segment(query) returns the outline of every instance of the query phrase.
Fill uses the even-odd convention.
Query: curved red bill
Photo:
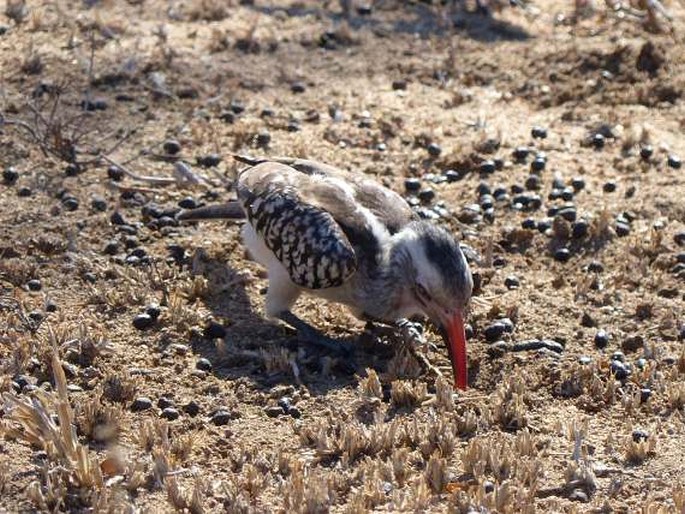
[[[447,337],[447,344],[455,380],[455,387],[463,390],[468,388],[468,376],[465,332],[463,318],[461,313],[457,313],[449,322],[445,328]]]

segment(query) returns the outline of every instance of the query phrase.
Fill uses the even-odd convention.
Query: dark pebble
[[[519,278],[513,275],[511,275],[507,277],[506,277],[504,282],[505,286],[506,287],[511,290],[511,289],[515,289],[519,287],[520,283]]]
[[[140,330],[144,330],[152,325],[154,321],[152,317],[149,314],[143,313],[135,316],[133,320],[133,325],[136,329]]]
[[[404,182],[405,190],[408,192],[415,192],[419,191],[421,187],[421,183],[420,179],[416,178],[407,178]]]
[[[174,155],[178,154],[181,150],[181,144],[177,140],[168,140],[163,143],[163,149],[165,153],[170,155]]]
[[[299,81],[298,81],[291,84],[290,88],[292,93],[304,93],[306,90],[306,86],[303,82]]]
[[[604,271],[604,267],[602,263],[598,261],[591,261],[587,266],[587,271],[590,272],[597,273],[601,273]]]
[[[596,133],[592,138],[592,144],[596,149],[600,149],[604,147],[605,145],[605,138],[602,134]]]
[[[80,167],[76,164],[74,163],[70,163],[64,168],[64,172],[65,176],[70,177],[74,177],[78,175],[80,171]]]
[[[107,172],[108,178],[116,182],[123,180],[125,174],[123,170],[120,168],[114,165],[108,167]]]
[[[28,318],[32,321],[36,323],[39,323],[44,319],[45,315],[39,310],[33,310],[28,313]]]
[[[45,311],[49,313],[52,313],[57,311],[57,306],[53,301],[49,300],[48,300],[45,305]]]
[[[71,196],[66,196],[62,201],[62,206],[66,209],[64,210],[70,211],[72,212],[77,210],[79,206],[79,202],[76,198]]]
[[[7,185],[12,185],[16,183],[19,177],[19,173],[12,167],[8,167],[3,170],[3,182]]]
[[[137,248],[140,244],[137,237],[132,235],[128,235],[123,238],[125,248],[128,249],[132,249]]]
[[[570,259],[571,255],[570,249],[566,248],[558,248],[554,253],[554,259],[559,262],[566,262]]]
[[[271,135],[269,131],[267,130],[261,130],[256,136],[255,140],[258,146],[263,147],[265,147],[269,145],[271,141]]]
[[[650,388],[642,388],[640,391],[640,395],[641,403],[644,403],[648,401],[651,397],[652,392]]]
[[[575,192],[579,192],[585,188],[586,184],[585,180],[581,177],[577,177],[572,179],[571,184]]]
[[[221,426],[227,425],[233,417],[229,411],[224,409],[219,409],[211,416],[211,421],[214,425]]]
[[[566,220],[570,222],[576,221],[577,215],[577,211],[575,206],[567,206],[559,209],[557,214]]]
[[[513,152],[513,156],[517,161],[521,161],[525,160],[528,156],[530,152],[530,148],[523,146],[521,146],[516,148]]]
[[[499,340],[506,330],[506,328],[504,324],[498,321],[493,323],[487,327],[484,331],[484,335],[487,342],[492,343]]]
[[[561,198],[565,201],[569,201],[573,200],[574,196],[574,190],[570,188],[566,187],[561,190]]]
[[[114,211],[110,217],[110,221],[113,225],[118,226],[128,225],[127,224],[127,223],[123,216],[119,211]]]
[[[627,223],[617,222],[615,225],[615,229],[616,233],[619,237],[623,237],[627,236],[630,232],[630,227]]]
[[[294,120],[292,120],[287,123],[286,130],[289,132],[297,132],[300,130],[300,126],[298,122]]]
[[[440,145],[436,143],[430,143],[427,147],[428,154],[432,157],[439,157],[442,152],[442,149]]]
[[[153,405],[152,401],[146,397],[140,397],[135,399],[131,405],[131,411],[137,412],[151,409]]]
[[[572,224],[572,237],[575,239],[581,239],[587,236],[589,232],[589,223],[585,220],[580,219]]]
[[[618,361],[624,363],[626,362],[626,358],[625,354],[621,351],[616,350],[618,351],[613,352],[610,358],[613,361]]]
[[[96,211],[101,212],[105,212],[107,209],[107,204],[104,198],[100,196],[94,196],[91,201],[91,207]]]
[[[221,157],[217,154],[208,154],[208,155],[196,157],[196,163],[200,166],[208,168],[217,166],[221,161]]]
[[[169,407],[175,407],[175,403],[171,399],[166,396],[161,396],[158,400],[157,404],[158,408],[163,409],[165,409]]]
[[[161,310],[159,305],[155,304],[150,304],[150,305],[146,307],[145,313],[149,315],[153,320],[157,320],[161,314]]]
[[[192,209],[197,208],[197,203],[195,199],[191,197],[185,197],[185,198],[178,202],[178,206],[183,209]]]
[[[426,188],[418,192],[418,198],[423,202],[428,203],[432,201],[435,197],[435,193],[434,189]]]
[[[32,191],[29,187],[23,186],[17,191],[17,195],[20,197],[29,197],[32,195]]]
[[[178,419],[180,415],[179,411],[175,408],[171,407],[168,407],[163,409],[160,415],[161,417],[170,421],[172,421]]]
[[[547,129],[543,127],[537,126],[536,126],[532,128],[531,132],[531,136],[535,139],[546,139],[548,135]]]
[[[646,441],[649,437],[649,434],[645,431],[639,429],[635,429],[632,433],[632,438],[634,442],[638,443],[642,441]]]
[[[243,103],[238,100],[233,99],[235,100],[232,100],[229,107],[231,111],[235,113],[236,114],[240,114],[244,112],[245,111],[245,107]]]
[[[647,359],[644,358],[644,357],[640,357],[635,363],[636,367],[641,370],[645,368],[647,364]]]
[[[103,249],[103,253],[107,255],[116,255],[119,251],[119,243],[116,241],[108,241]]]
[[[650,145],[645,145],[641,147],[640,151],[640,155],[643,160],[648,160],[652,157],[654,150],[652,146]]]
[[[226,111],[222,111],[219,115],[219,119],[223,122],[229,124],[233,124],[238,116],[233,112],[229,110],[228,110]]]
[[[681,158],[676,155],[672,154],[668,156],[667,162],[668,166],[674,169],[679,169],[682,167],[682,163]]]
[[[492,160],[484,160],[479,166],[479,171],[482,173],[487,174],[491,174],[495,172],[496,170],[496,166],[494,161]]]
[[[38,279],[32,279],[27,282],[27,288],[31,291],[40,291],[42,288],[42,284],[40,280]]]
[[[196,368],[200,370],[210,372],[212,369],[212,364],[210,360],[206,358],[200,358],[196,363]]]
[[[530,174],[532,175],[529,175],[525,182],[525,186],[527,190],[539,190],[541,187],[541,180],[539,176],[534,174]]]
[[[616,360],[612,360],[610,367],[611,372],[617,380],[624,380],[628,377],[629,373],[624,363]]]
[[[226,330],[224,326],[217,322],[211,321],[205,328],[203,332],[203,337],[210,339],[223,339],[226,335]]]
[[[395,90],[406,90],[408,85],[408,84],[407,80],[403,79],[397,79],[399,80],[394,80],[392,83],[392,89]]]
[[[607,181],[603,186],[603,191],[609,193],[615,192],[617,188],[617,187],[616,183],[612,181]]]
[[[492,196],[488,194],[489,195],[484,195],[480,197],[479,202],[480,205],[483,210],[485,210],[493,208],[495,200]]]
[[[487,480],[483,482],[483,488],[485,493],[487,494],[492,493],[495,489],[495,484],[491,481]]]
[[[493,259],[493,266],[497,268],[503,267],[507,265],[507,261],[504,257],[500,256],[495,256]]]
[[[601,329],[596,332],[594,339],[594,343],[597,348],[601,349],[606,348],[609,342],[610,338],[608,334],[605,330]]]
[[[521,223],[521,227],[524,229],[531,230],[535,230],[537,227],[537,222],[532,218],[527,218]]]
[[[196,416],[200,411],[200,407],[198,403],[193,400],[191,400],[181,408],[187,414],[192,417]]]
[[[288,411],[288,413],[292,418],[297,419],[301,418],[301,414],[302,416],[300,409],[296,406],[292,406]]]
[[[544,170],[546,167],[546,160],[540,157],[536,157],[531,163],[531,170],[535,172],[539,172]]]
[[[457,171],[453,170],[448,170],[444,172],[444,175],[447,180],[447,182],[451,183],[460,180],[461,176]]]

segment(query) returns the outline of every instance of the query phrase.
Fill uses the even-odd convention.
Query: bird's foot
[[[443,376],[442,372],[430,363],[424,352],[420,351],[419,347],[429,346],[432,350],[436,348],[433,344],[427,342],[423,334],[423,326],[419,324],[406,319],[400,319],[395,324],[398,332],[402,340],[402,344],[417,361],[425,373],[436,378]]]

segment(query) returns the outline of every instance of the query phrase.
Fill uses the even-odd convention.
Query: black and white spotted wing
[[[312,289],[319,289],[341,286],[357,269],[357,260],[354,250],[346,236],[330,213],[301,201],[292,187],[279,184],[271,184],[256,192],[245,185],[238,182],[237,191],[250,224],[263,239],[265,244],[288,271],[291,280],[297,285]]]

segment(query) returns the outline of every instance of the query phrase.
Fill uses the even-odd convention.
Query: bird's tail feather
[[[224,204],[218,204],[205,206],[194,209],[182,210],[176,217],[180,221],[193,221],[215,219],[244,219],[246,216],[239,202],[234,200]]]

